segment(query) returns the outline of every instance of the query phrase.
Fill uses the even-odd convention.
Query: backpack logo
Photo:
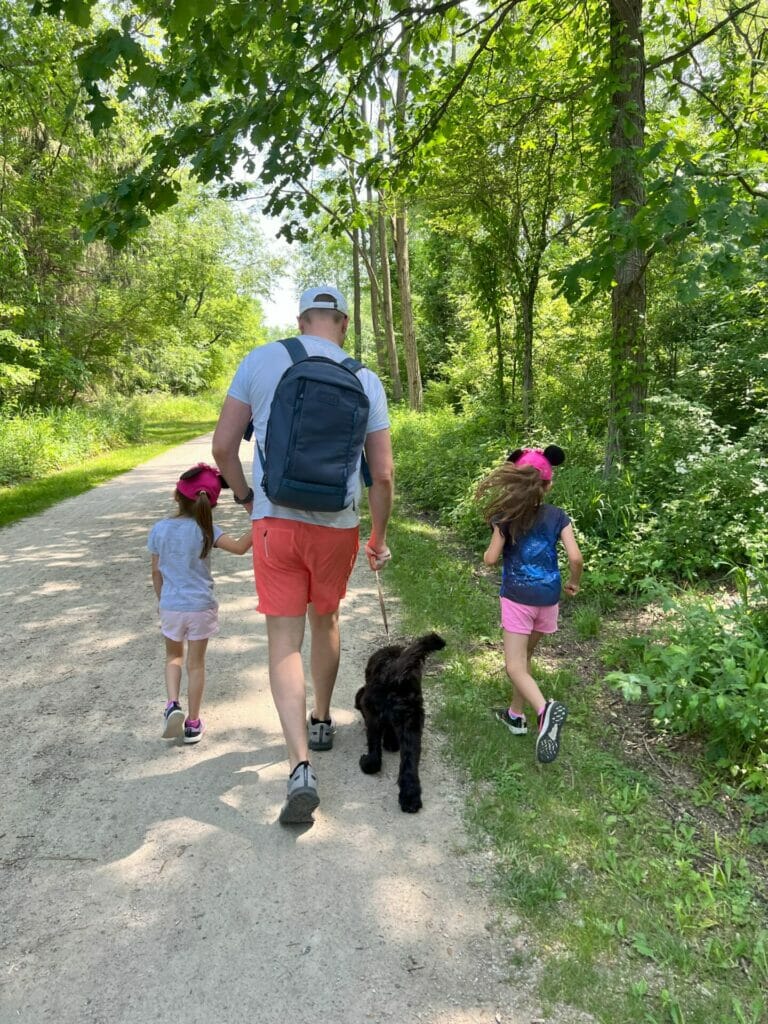
[[[280,341],[293,360],[279,381],[271,403],[263,454],[259,446],[258,452],[263,472],[262,486],[269,500],[274,504],[307,511],[338,512],[349,505],[348,492],[362,454],[366,434],[370,404],[358,376],[363,365],[350,357],[338,362],[323,356],[308,356],[298,337]]]

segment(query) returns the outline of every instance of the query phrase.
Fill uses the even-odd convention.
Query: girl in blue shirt
[[[215,547],[237,554],[244,554],[252,545],[251,530],[237,538],[230,537],[212,522],[212,509],[216,506],[222,486],[226,486],[218,470],[202,463],[183,473],[177,483],[174,497],[178,507],[177,516],[157,522],[150,532],[147,546],[152,555],[152,576],[154,589],[159,600],[160,626],[165,639],[165,680],[168,700],[163,715],[163,738],[182,738],[186,744],[199,743],[205,728],[200,712],[205,680],[205,656],[209,638],[218,632],[218,604],[214,596],[210,564],[210,549]],[[179,701],[185,640],[187,645],[188,713],[186,719]]]
[[[567,707],[559,701],[546,701],[531,673],[531,657],[542,636],[557,631],[561,580],[557,555],[557,542],[562,542],[569,560],[569,577],[563,588],[569,596],[578,593],[583,561],[569,518],[562,509],[543,503],[542,499],[551,486],[553,466],[562,464],[566,455],[554,444],[544,450],[528,449],[512,452],[505,463],[490,474],[478,487],[477,497],[484,500],[485,517],[494,532],[484,556],[485,565],[493,565],[504,556],[500,597],[506,671],[513,688],[510,706],[497,712],[497,717],[515,735],[528,733],[523,704],[528,703],[537,711],[538,727],[536,758],[543,763],[549,763],[558,756],[561,730],[567,716]]]

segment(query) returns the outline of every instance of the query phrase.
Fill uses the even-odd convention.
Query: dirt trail
[[[209,436],[185,444],[101,487],[0,532],[3,752],[0,800],[0,1023],[123,1024],[182,1019],[191,1024],[290,1024],[389,1022],[400,1024],[524,1024],[544,1018],[511,959],[526,941],[490,907],[484,860],[464,852],[460,786],[441,757],[436,736],[426,736],[423,773],[426,808],[416,816],[403,815],[396,804],[396,760],[390,754],[380,777],[363,776],[357,765],[364,734],[352,701],[365,659],[383,637],[372,574],[359,563],[342,614],[343,657],[334,710],[340,726],[333,752],[315,755],[322,801],[313,827],[288,829],[275,824],[286,781],[285,749],[267,686],[264,621],[255,612],[249,559],[213,552],[222,631],[210,646],[205,716],[209,730],[199,746],[169,746],[159,738],[162,703],[162,655],[145,544],[150,524],[169,512],[172,483],[181,468],[210,457]],[[244,517],[225,491],[216,522],[233,532],[243,528]]]

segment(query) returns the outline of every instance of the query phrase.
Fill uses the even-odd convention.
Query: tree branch
[[[750,0],[750,2],[732,11],[709,30],[701,35],[679,50],[655,61],[648,62],[646,66],[646,72],[652,72],[663,66],[671,63],[691,52],[697,46],[718,33],[723,27],[732,22],[739,16],[749,10],[758,6],[761,0]]]

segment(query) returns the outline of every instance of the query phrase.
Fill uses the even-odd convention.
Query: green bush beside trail
[[[190,398],[157,394],[128,399],[105,398],[91,405],[74,405],[68,408],[34,412],[9,417],[0,422],[0,486],[13,486],[35,480],[98,455],[162,435],[165,426],[173,428],[186,421],[193,423],[199,419],[202,407],[214,419],[221,401],[211,398]]]

